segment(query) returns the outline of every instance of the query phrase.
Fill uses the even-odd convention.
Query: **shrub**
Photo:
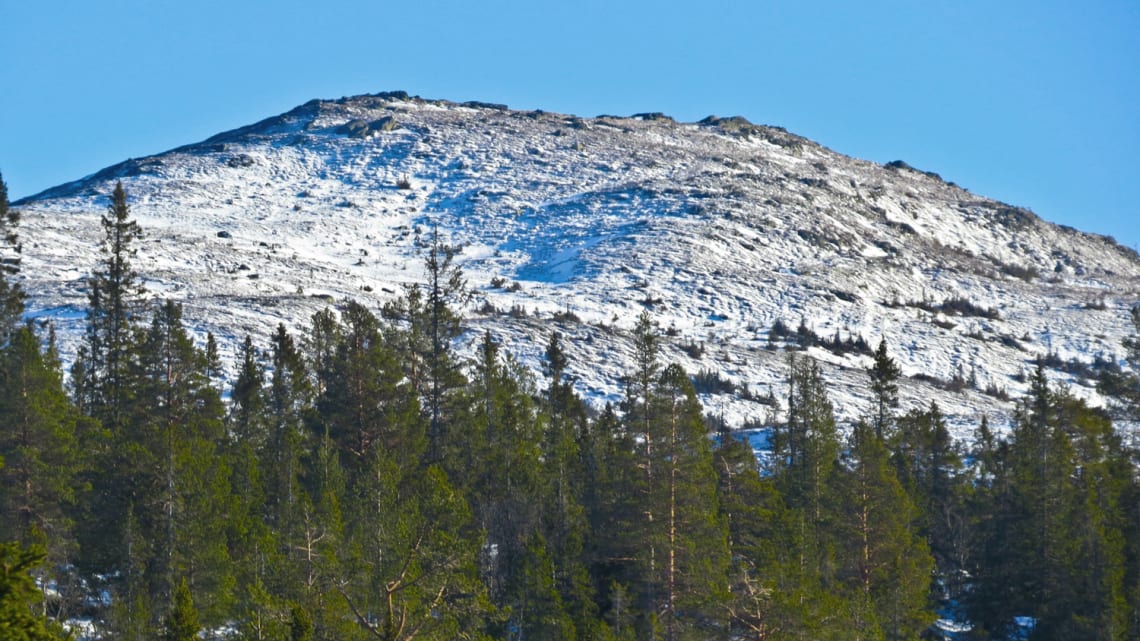
[[[722,377],[718,371],[703,369],[692,377],[692,381],[695,389],[698,393],[705,394],[731,394],[736,392],[737,386],[729,380]]]
[[[679,345],[679,349],[685,353],[691,358],[695,360],[698,360],[702,358],[704,353],[704,348],[703,344],[698,344],[690,340],[690,343]]]
[[[560,311],[553,314],[553,320],[557,322],[565,322],[580,323],[581,319],[572,311],[567,309],[567,310]]]

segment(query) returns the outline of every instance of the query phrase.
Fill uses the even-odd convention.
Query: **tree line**
[[[821,369],[808,355],[789,351],[784,417],[770,430],[771,456],[761,469],[752,448],[729,431],[709,428],[688,372],[660,358],[662,335],[647,312],[632,331],[634,351],[618,407],[590,408],[575,392],[562,335],[546,338],[543,373],[530,374],[486,332],[470,360],[453,352],[469,293],[451,247],[433,232],[424,248],[425,278],[377,310],[351,300],[316,313],[300,336],[279,325],[266,346],[245,338],[234,380],[224,380],[214,337],[196,343],[176,301],[147,302],[131,261],[140,230],[119,184],[102,219],[105,252],[88,279],[88,308],[83,344],[65,375],[51,328],[24,321],[14,214],[0,190],[7,254],[0,280],[0,417],[0,565],[0,630],[10,639],[62,639],[61,622],[83,618],[105,639],[190,641],[201,633],[260,641],[483,639],[591,641],[721,639],[916,639],[932,635],[939,616],[971,622],[970,638],[1140,639],[1140,497],[1136,453],[1121,440],[1108,416],[1049,382],[1040,364],[1005,436],[982,419],[970,446],[953,440],[937,405],[901,411],[898,400],[899,368],[881,341],[866,379],[872,410],[842,437]],[[1137,379],[1122,374],[1108,385],[1125,408],[1135,406]]]

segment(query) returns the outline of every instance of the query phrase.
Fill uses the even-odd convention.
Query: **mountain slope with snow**
[[[115,181],[122,180],[145,236],[133,261],[151,297],[179,299],[197,332],[213,331],[231,356],[247,332],[262,341],[279,322],[299,332],[315,310],[349,296],[375,307],[423,277],[421,248],[432,228],[463,251],[458,258],[474,291],[468,340],[487,329],[536,370],[550,330],[564,333],[579,391],[597,401],[617,400],[629,353],[628,330],[647,308],[666,334],[665,359],[679,361],[691,372],[716,372],[738,391],[703,396],[709,411],[738,425],[770,416],[768,394],[783,397],[784,356],[769,343],[770,330],[779,320],[793,331],[802,323],[823,339],[863,337],[873,347],[883,335],[906,375],[904,407],[936,401],[963,423],[1009,405],[977,390],[1020,392],[1019,374],[1039,355],[1053,354],[1069,373],[1054,372],[1082,395],[1097,400],[1084,366],[1121,359],[1128,309],[1140,291],[1140,258],[1110,239],[1047,223],[1025,210],[989,200],[899,161],[885,166],[844,156],[782,130],[728,117],[681,124],[659,114],[588,118],[541,112],[518,112],[497,105],[424,100],[396,92],[307,103],[285,114],[162,154],[131,160],[17,203],[23,214],[24,274],[33,316],[56,319],[66,357],[80,339],[86,275],[99,259],[100,219]],[[838,408],[848,420],[867,410],[866,355],[811,347],[811,354],[827,364]],[[951,392],[938,383],[957,377],[977,388]]]

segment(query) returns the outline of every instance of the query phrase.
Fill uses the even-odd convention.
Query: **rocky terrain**
[[[16,203],[22,213],[23,273],[33,318],[55,320],[66,360],[81,338],[86,276],[100,259],[101,219],[116,181],[122,181],[145,236],[133,260],[150,297],[179,299],[199,337],[213,331],[230,360],[247,333],[262,343],[278,322],[300,332],[314,311],[350,297],[377,307],[423,277],[422,247],[433,230],[462,250],[458,258],[475,296],[467,310],[468,343],[486,329],[536,371],[551,330],[563,333],[579,392],[598,403],[617,400],[629,356],[628,329],[648,309],[666,337],[665,357],[700,375],[707,412],[738,426],[772,419],[784,390],[783,346],[807,336],[811,355],[825,363],[837,410],[847,420],[866,412],[868,351],[884,336],[904,372],[903,409],[937,401],[964,431],[983,413],[1003,416],[1024,387],[1020,377],[1037,357],[1048,357],[1051,375],[1095,403],[1100,402],[1091,379],[1098,367],[1121,362],[1130,306],[1140,297],[1140,257],[1110,239],[1051,224],[1026,210],[994,201],[900,161],[883,165],[847,157],[787,131],[734,117],[679,123],[662,114],[587,117],[510,110],[501,105],[427,100],[393,92],[310,103],[258,123],[154,156],[132,159]]]

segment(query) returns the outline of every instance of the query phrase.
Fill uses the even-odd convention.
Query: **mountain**
[[[115,181],[122,180],[145,236],[133,261],[151,297],[179,299],[200,337],[212,330],[230,358],[247,333],[263,344],[278,322],[300,331],[315,310],[349,297],[377,307],[423,276],[421,247],[433,229],[462,250],[459,261],[476,296],[468,311],[468,343],[486,329],[536,371],[551,330],[563,333],[579,392],[598,402],[617,400],[630,353],[628,329],[648,309],[666,336],[665,358],[703,375],[706,410],[736,425],[768,419],[783,394],[784,356],[770,340],[772,327],[807,330],[827,345],[808,348],[826,367],[840,414],[849,420],[868,410],[867,349],[884,337],[907,378],[902,389],[903,408],[937,402],[964,427],[984,412],[1002,413],[1024,388],[1020,375],[1038,356],[1049,356],[1052,375],[1095,403],[1094,370],[1122,359],[1129,307],[1140,291],[1140,257],[1108,238],[1048,223],[1027,210],[993,201],[899,160],[883,165],[848,157],[784,130],[733,117],[681,124],[660,113],[587,118],[473,102],[453,103],[392,92],[305,104],[281,115],[155,156],[132,159],[16,203],[23,214],[24,274],[32,318],[55,319],[66,359],[81,339],[86,277],[99,258],[100,219]]]

